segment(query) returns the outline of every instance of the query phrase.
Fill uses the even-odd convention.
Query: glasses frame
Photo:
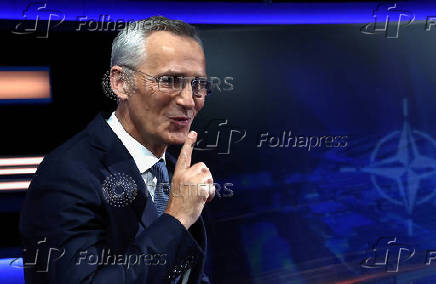
[[[158,84],[158,87],[160,91],[161,89],[160,85],[163,77],[168,77],[173,78],[173,89],[178,91],[182,91],[186,86],[186,83],[188,79],[192,78],[192,80],[190,81],[192,92],[193,97],[200,99],[205,97],[211,93],[210,83],[207,77],[191,77],[179,76],[165,75],[161,75],[157,77],[138,70],[134,68],[127,66],[124,65],[120,67],[129,69],[135,72],[139,73],[145,77],[145,78]],[[203,96],[203,94],[199,94],[196,87],[193,85],[197,83],[201,80],[199,79],[205,79],[206,81],[206,92]],[[182,85],[180,89],[174,87],[174,78],[177,78],[182,80]]]

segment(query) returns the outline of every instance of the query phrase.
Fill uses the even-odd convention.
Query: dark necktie
[[[170,188],[168,171],[166,167],[165,162],[161,159],[156,163],[154,164],[150,170],[153,176],[157,178],[157,182],[154,194],[154,202],[158,215],[158,216],[162,215],[166,208],[168,202],[169,196],[169,190]],[[181,279],[182,275],[176,278],[175,280],[171,281],[171,283],[179,283],[180,279]]]
[[[169,178],[168,171],[165,165],[165,162],[161,159],[156,163],[154,164],[150,170],[153,176],[157,178],[157,183],[155,188],[154,197],[154,202],[157,212],[159,216],[165,211],[168,201],[169,197]]]

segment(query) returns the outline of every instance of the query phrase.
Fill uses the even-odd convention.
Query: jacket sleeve
[[[204,252],[189,232],[179,221],[170,215],[164,214],[155,220],[152,224],[136,235],[123,254],[112,255],[112,258],[103,256],[108,253],[106,242],[110,236],[101,196],[92,185],[91,179],[78,170],[79,165],[61,162],[53,166],[43,168],[38,171],[30,186],[23,207],[20,226],[24,248],[24,260],[26,280],[31,278],[27,275],[42,277],[50,283],[165,283],[183,272],[183,266],[192,265],[198,259],[204,256]]]

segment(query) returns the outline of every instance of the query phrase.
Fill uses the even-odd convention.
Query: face
[[[136,89],[127,101],[131,119],[140,136],[146,141],[153,141],[160,144],[183,144],[194,118],[203,107],[205,98],[198,98],[193,96],[191,84],[189,79],[183,89],[174,90],[170,93],[159,90],[157,83],[149,79],[139,72],[135,72],[136,80]],[[144,63],[136,69],[151,76],[158,77],[165,75],[191,77],[206,77],[205,57],[202,47],[192,38],[179,36],[167,31],[157,31],[148,36],[146,42],[146,53]]]

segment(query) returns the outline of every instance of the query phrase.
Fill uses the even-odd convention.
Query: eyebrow
[[[169,70],[161,72],[156,75],[157,77],[165,75],[171,76],[184,77],[205,77],[208,75],[199,75],[199,74],[191,76],[187,76],[186,73],[182,72],[180,72],[172,70]]]

